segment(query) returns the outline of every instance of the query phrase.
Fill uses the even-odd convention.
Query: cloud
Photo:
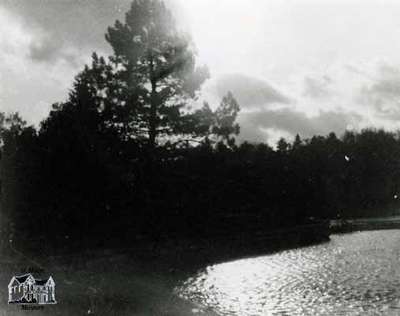
[[[313,98],[318,99],[324,98],[330,96],[332,92],[330,88],[330,87],[332,83],[332,79],[328,76],[324,75],[326,76],[324,76],[320,78],[313,78],[308,76],[304,78],[304,90],[303,95],[309,97]]]
[[[328,135],[331,131],[341,135],[349,128],[365,128],[366,116],[349,102],[346,93],[351,94],[351,89],[347,87],[346,82],[343,78],[344,72],[343,64],[339,64],[324,72],[314,72],[300,76],[296,78],[299,88],[298,90],[292,89],[290,98],[263,80],[241,74],[235,74],[225,75],[214,79],[213,89],[208,89],[213,92],[216,100],[224,95],[230,89],[238,100],[242,110],[239,115],[238,119],[241,129],[238,141],[266,141],[272,144],[280,137],[290,138],[298,134],[306,138],[316,135]]]
[[[67,46],[52,40],[48,39],[42,39],[38,38],[38,39],[30,44],[28,49],[29,49],[28,55],[31,60],[36,63],[45,63],[54,64],[60,61],[66,62],[69,66],[77,71],[88,61],[91,52],[88,50],[83,53],[82,49],[78,49],[72,46]]]
[[[241,74],[229,74],[218,77],[215,81],[214,91],[218,98],[222,98],[228,91],[232,92],[242,108],[260,107],[266,105],[279,103],[280,104],[290,104],[290,99],[263,80]]]
[[[357,66],[349,64],[345,64],[347,65],[344,65],[344,69],[348,71],[349,73],[357,75],[363,77],[367,79],[372,79],[373,81],[373,76],[372,76],[368,73],[367,72],[360,69]]]
[[[0,99],[0,111],[11,112],[17,111],[31,123],[38,123],[48,112],[50,104],[64,99],[76,70],[71,67],[71,64],[64,60],[58,60],[51,64],[46,64],[34,62],[29,56],[31,46],[41,41],[40,34],[33,31],[22,23],[16,15],[0,6],[0,29],[2,29],[0,36],[0,77],[1,94]]]
[[[123,18],[123,14],[129,9],[130,0],[109,1],[107,0],[85,0],[63,1],[39,0],[6,0],[1,3],[1,6],[19,18],[22,25],[30,32],[38,35],[38,41],[34,43],[30,46],[29,55],[33,61],[55,63],[58,59],[62,59],[73,62],[79,60],[79,56],[83,54],[88,55],[94,50],[111,51],[104,38],[104,35],[108,26],[113,25],[117,18]]]
[[[400,67],[396,67],[388,64],[381,64],[378,68],[376,72],[377,73],[375,78],[371,83],[363,85],[360,89],[357,97],[357,101],[362,104],[371,107],[376,113],[377,117],[389,120],[398,120],[400,113]]]
[[[307,5],[298,5],[292,2],[240,1],[220,0],[224,3],[214,4],[215,0],[168,0],[167,3],[176,3],[173,13],[179,13],[178,6],[182,7],[199,53],[199,62],[209,65],[211,73],[216,75],[204,85],[203,97],[216,107],[228,90],[232,91],[238,100],[242,109],[240,116],[243,137],[253,140],[270,138],[276,131],[294,134],[298,132],[305,136],[332,131],[342,132],[348,124],[356,125],[362,116],[363,123],[391,128],[400,117],[400,66],[400,58],[397,52],[400,44],[394,40],[397,36],[394,20],[389,17],[400,12],[400,6],[389,7],[385,6],[356,8],[330,5],[313,6],[314,11],[310,12]],[[74,77],[89,59],[93,50],[103,55],[111,54],[111,48],[103,37],[107,27],[114,24],[116,19],[122,20],[132,0],[0,0],[0,87],[0,110],[18,110],[29,122],[36,121],[45,116],[51,103],[64,100]],[[386,64],[375,64],[380,58],[385,58]]]
[[[282,131],[286,134],[294,135],[299,134],[303,137],[310,137],[314,135],[326,135],[333,131],[339,135],[347,129],[351,127],[358,126],[362,119],[360,115],[353,112],[348,113],[331,111],[320,111],[318,115],[309,117],[304,113],[287,108],[275,110],[263,110],[241,113],[239,120],[241,127],[241,131],[240,140],[257,141],[264,141],[268,140],[268,133],[265,133],[266,130],[277,130]]]
[[[57,57],[56,53],[59,47],[58,47],[54,41],[42,41],[38,42],[33,42],[29,47],[29,55],[33,60],[40,61],[51,61]]]
[[[383,79],[379,81],[373,85],[368,89],[368,93],[369,93],[375,96],[381,97],[382,99],[391,100],[397,100],[397,99],[400,95],[400,76],[399,78]]]

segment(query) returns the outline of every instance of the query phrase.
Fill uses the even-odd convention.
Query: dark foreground
[[[115,251],[88,253],[77,255],[67,255],[55,257],[28,259],[21,255],[3,256],[1,262],[1,270],[0,279],[2,285],[0,291],[1,298],[0,315],[24,315],[28,312],[32,312],[42,315],[150,315],[178,316],[183,315],[215,315],[210,311],[203,311],[192,303],[183,300],[173,295],[171,289],[171,280],[168,274],[161,274],[160,270],[156,271],[153,266],[140,260],[138,255],[133,252],[120,253]],[[46,306],[40,310],[27,311],[21,306],[7,304],[7,285],[13,275],[28,267],[44,271],[43,275],[52,275],[56,283],[56,294],[57,304]]]
[[[328,235],[321,225],[309,225],[280,231],[269,234],[254,233],[252,237],[241,235],[229,239],[219,238],[211,240],[195,241],[169,240],[156,243],[144,242],[133,245],[129,249],[86,251],[78,254],[40,255],[27,254],[12,246],[2,257],[0,279],[2,285],[0,289],[1,300],[0,307],[4,315],[24,315],[27,311],[20,306],[7,304],[7,285],[12,276],[28,269],[37,270],[43,269],[43,276],[52,275],[56,283],[56,293],[57,305],[47,306],[43,309],[35,312],[44,315],[174,315],[215,315],[213,311],[184,300],[173,294],[173,290],[177,283],[195,271],[213,263],[270,253],[284,249],[299,247],[328,240]]]

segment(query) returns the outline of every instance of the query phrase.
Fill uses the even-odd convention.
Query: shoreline
[[[196,243],[186,240],[167,241],[156,245],[142,243],[140,247],[94,250],[72,254],[64,254],[33,257],[47,272],[54,276],[57,286],[57,300],[60,304],[44,309],[43,314],[56,315],[85,314],[89,312],[98,315],[116,314],[121,315],[154,315],[177,316],[182,315],[217,316],[214,312],[176,295],[173,290],[180,282],[205,267],[227,261],[271,254],[281,251],[310,246],[326,242],[328,234],[337,234],[332,230],[326,231],[326,225],[314,225],[260,234],[253,233],[253,240],[243,234],[230,241],[222,238],[215,240],[202,240]],[[387,220],[374,221],[368,220],[353,220],[352,232],[359,230],[361,224],[370,230],[376,229],[379,221],[380,227],[392,228],[399,223]],[[1,278],[7,283],[15,269],[26,263],[26,259],[14,257],[8,265],[3,261]],[[18,311],[7,305],[2,305],[9,315],[18,315]]]
[[[176,295],[173,290],[180,282],[199,270],[213,264],[249,257],[267,255],[280,251],[308,246],[329,240],[326,226],[314,225],[280,230],[267,233],[263,232],[238,235],[233,238],[222,238],[192,241],[188,240],[168,240],[157,244],[143,243],[134,243],[130,249],[109,249],[85,251],[72,254],[45,255],[14,253],[8,265],[3,262],[1,277],[7,283],[10,277],[27,265],[26,257],[41,265],[45,272],[53,276],[57,285],[57,305],[44,309],[43,314],[51,314],[63,315],[92,313],[98,315],[116,314],[121,315],[154,315],[177,316],[182,315],[216,316],[214,312]],[[18,315],[18,311],[7,305],[1,305],[8,315]]]
[[[393,229],[400,229],[400,216],[393,216],[389,217],[364,218],[349,219],[341,220],[331,220],[330,226],[331,234],[341,234],[354,232],[361,231],[380,230]]]

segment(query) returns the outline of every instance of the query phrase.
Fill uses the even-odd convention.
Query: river
[[[220,315],[241,316],[278,315],[400,315],[400,230],[383,230],[379,231],[367,231],[341,235],[332,235],[330,242],[314,246],[284,251],[275,254],[238,260],[210,266],[198,272],[177,287],[176,291],[179,296],[211,309]]]

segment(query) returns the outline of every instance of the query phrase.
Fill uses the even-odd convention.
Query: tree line
[[[160,0],[134,0],[123,22],[118,21],[106,31],[106,39],[113,49],[113,55],[107,58],[94,53],[91,62],[76,77],[66,101],[54,104],[49,114],[37,128],[30,126],[17,114],[0,114],[0,201],[2,241],[7,243],[34,244],[56,247],[62,245],[102,247],[109,245],[128,245],[132,240],[174,238],[213,238],[245,231],[268,230],[308,223],[313,219],[341,218],[387,214],[398,205],[399,186],[400,134],[370,129],[359,132],[346,132],[339,138],[334,133],[302,140],[298,134],[292,143],[281,138],[275,149],[264,143],[237,143],[234,138],[241,131],[236,121],[240,108],[232,93],[228,92],[218,106],[196,105],[201,85],[209,76],[207,67],[197,65],[195,48],[189,36],[181,33],[176,26],[173,16]]]

